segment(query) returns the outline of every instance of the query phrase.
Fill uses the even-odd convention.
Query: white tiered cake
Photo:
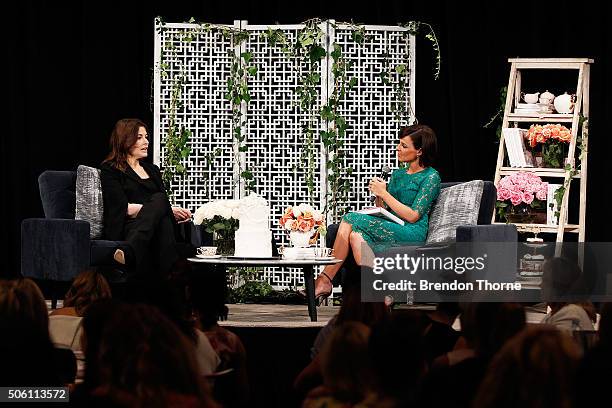
[[[272,256],[272,234],[269,228],[269,221],[270,209],[265,199],[252,192],[250,195],[240,200],[239,213],[239,227],[235,234],[235,256],[242,257],[255,257],[259,258]]]

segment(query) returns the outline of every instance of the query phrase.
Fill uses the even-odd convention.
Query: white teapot
[[[554,106],[556,111],[561,114],[568,114],[573,112],[575,99],[575,95],[570,95],[565,92],[564,94],[559,96],[555,98],[554,102]]]
[[[555,98],[555,95],[546,90],[546,92],[542,93],[539,99],[539,102],[542,104],[551,104]]]
[[[532,94],[527,93],[523,93],[523,98],[526,103],[530,104],[534,104],[538,102],[538,97],[540,93],[538,92],[534,93],[530,93]]]

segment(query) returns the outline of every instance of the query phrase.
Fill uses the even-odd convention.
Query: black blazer
[[[161,173],[157,166],[143,161],[139,162],[157,187],[157,191],[153,191],[142,183],[141,178],[136,174],[132,168],[128,166],[125,172],[115,168],[107,163],[103,163],[100,167],[104,207],[104,235],[106,239],[118,241],[124,239],[124,228],[127,215],[127,207],[128,203],[144,204],[155,192],[161,192],[165,195]],[[168,209],[171,215],[170,202],[168,200]]]

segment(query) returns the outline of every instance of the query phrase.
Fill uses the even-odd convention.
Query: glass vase
[[[542,161],[543,167],[552,168],[562,168],[563,166],[564,158],[563,145],[559,143],[554,142],[550,142],[542,145]]]
[[[529,205],[523,204],[515,206],[511,206],[509,211],[505,215],[508,222],[513,224],[522,223],[532,223],[534,218],[534,214],[533,214]]]
[[[215,231],[213,238],[213,245],[217,247],[217,253],[223,256],[230,256],[234,255],[235,251],[235,230],[222,230],[220,231]]]

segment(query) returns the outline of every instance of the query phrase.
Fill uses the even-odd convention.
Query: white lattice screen
[[[173,185],[177,204],[194,210],[209,200],[239,197],[245,190],[239,186],[233,189],[232,182],[238,169],[234,169],[230,102],[224,99],[227,78],[230,72],[230,41],[214,31],[199,33],[191,42],[175,41],[172,60],[167,49],[172,38],[180,38],[182,33],[195,27],[191,24],[166,24],[164,31],[155,31],[155,58],[157,62],[163,52],[169,73],[177,73],[182,67],[186,76],[181,107],[177,115],[177,122],[194,132],[189,142],[192,152],[186,164],[188,174],[183,178],[177,177]],[[296,172],[304,139],[301,128],[307,117],[296,105],[294,90],[298,85],[298,75],[293,67],[294,63],[276,47],[270,47],[260,34],[269,28],[282,30],[291,42],[303,25],[259,26],[236,20],[234,27],[249,31],[249,37],[236,52],[252,52],[252,60],[259,70],[249,81],[251,100],[244,112],[247,124],[244,130],[248,147],[245,158],[256,179],[256,191],[269,201],[271,209],[271,226],[277,239],[286,244],[289,239],[276,223],[287,206],[308,201],[309,194],[303,173]],[[404,37],[402,27],[366,26],[367,41],[360,45],[351,40],[351,26],[338,25],[337,29],[326,22],[322,24],[327,36],[325,46],[329,52],[338,43],[347,59],[355,62],[348,75],[357,78],[357,86],[344,98],[341,113],[347,120],[348,128],[344,139],[348,165],[354,169],[351,179],[352,188],[346,207],[350,209],[362,208],[368,201],[367,181],[385,165],[397,167],[395,155],[398,125],[390,109],[393,93],[391,86],[383,84],[379,76],[383,62],[383,53],[388,52],[391,67],[404,62],[409,54],[409,86],[406,102],[414,108],[414,36]],[[164,137],[168,129],[170,95],[172,88],[171,75],[163,78],[156,69],[154,94],[155,122],[155,164],[164,163]],[[301,284],[301,274],[294,270],[280,270],[269,268],[263,276],[277,289]],[[321,141],[316,139],[319,172],[315,178],[316,203],[323,209],[326,190],[325,156]],[[324,104],[332,90],[331,59],[328,55],[321,63],[320,103]],[[207,166],[205,156],[219,147],[222,152],[211,166]]]

